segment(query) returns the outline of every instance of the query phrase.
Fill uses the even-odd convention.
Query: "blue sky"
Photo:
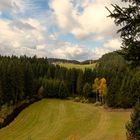
[[[116,33],[117,28],[114,24],[112,19],[107,18],[108,12],[105,8],[105,6],[111,7],[110,6],[111,3],[123,4],[115,0],[68,0],[1,0],[0,5],[0,43],[0,54],[3,55],[18,55],[18,56],[26,54],[27,56],[31,56],[36,55],[39,57],[50,57],[72,59],[80,60],[81,61],[87,59],[97,59],[106,53],[119,49],[121,45],[121,41],[119,37]]]

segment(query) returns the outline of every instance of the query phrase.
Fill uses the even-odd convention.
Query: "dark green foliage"
[[[54,98],[58,98],[59,96],[59,91],[60,81],[58,80],[47,79],[46,77],[38,79],[41,81],[41,85],[43,86],[44,90],[44,95],[45,97]]]
[[[123,7],[123,8],[117,5],[112,5],[114,9],[112,13],[108,8],[107,8],[110,13],[109,17],[114,18],[115,24],[118,26],[120,26],[120,28],[118,31],[118,33],[120,33],[123,43],[123,48],[122,46],[123,51],[120,53],[123,54],[125,58],[131,62],[134,66],[140,66],[140,1],[138,0],[121,0],[129,3],[129,6]]]
[[[40,78],[39,81],[43,87],[44,91],[43,97],[44,95],[44,97],[53,98],[59,98],[63,99],[69,96],[69,93],[68,88],[64,81],[57,80],[47,79],[45,76],[44,78]]]
[[[77,84],[76,88],[77,86],[76,91],[78,95],[82,95],[83,90],[82,92],[84,82],[84,78],[83,71],[79,71],[78,77],[77,80]]]
[[[25,95],[31,98],[34,93],[34,89],[33,85],[34,87],[33,78],[33,72],[30,62],[28,62],[25,64],[24,73],[24,91]]]
[[[135,68],[132,69],[128,67],[127,63],[128,62],[124,60],[122,56],[115,52],[114,53],[110,53],[105,55],[99,60],[99,64],[97,70],[97,77],[105,77],[106,80],[107,78],[108,91],[106,99],[107,99],[107,105],[111,107],[119,107],[128,108],[134,106],[137,101],[138,95],[139,97],[140,85],[140,69],[139,67]]]
[[[92,69],[86,68],[84,72],[84,81],[92,84],[93,80],[94,82],[95,76],[93,72]]]
[[[91,86],[93,82],[96,77],[100,78],[103,77],[107,80],[108,89],[108,93],[106,98],[108,106],[115,107],[122,107],[126,108],[134,106],[139,96],[140,86],[140,69],[139,67],[131,69],[127,66],[128,62],[124,60],[122,56],[115,52],[104,55],[98,62],[98,66],[95,70],[87,69],[84,71],[78,69],[72,68],[74,69],[69,69],[48,63],[46,58],[40,58],[32,57],[34,58],[29,58],[25,56],[19,58],[15,57],[4,57],[0,56],[0,104],[11,103],[15,104],[24,99],[29,98],[42,98],[46,97],[51,98],[64,98],[68,96],[84,96],[87,98],[95,98],[95,97],[91,90]],[[43,86],[43,90],[38,90]]]
[[[76,85],[77,81],[78,71],[74,68],[72,68],[71,71],[70,79],[71,85],[71,90],[72,94],[75,94],[76,92]]]
[[[117,32],[121,34],[122,42],[123,40],[122,47],[122,51],[119,53],[123,55],[125,59],[129,61],[129,63],[133,66],[134,70],[129,70],[129,73],[127,70],[127,78],[124,74],[124,79],[121,81],[122,85],[120,89],[120,94],[118,93],[116,97],[118,97],[119,105],[123,105],[123,107],[129,107],[134,105],[137,100],[140,96],[139,94],[140,92],[140,44],[140,0],[121,0],[130,4],[124,8],[121,7],[117,5],[111,5],[114,7],[114,11],[112,12],[107,8],[110,13],[110,17],[115,19],[115,21],[116,25],[122,27]],[[131,116],[131,122],[128,123],[126,127],[127,131],[128,140],[140,140],[140,104],[139,104],[135,107],[134,111]],[[138,67],[138,69],[136,68],[134,67]]]
[[[59,98],[63,99],[67,97],[68,97],[69,94],[68,89],[65,83],[63,81],[60,83],[59,90]]]
[[[40,99],[44,97],[55,98],[64,98],[68,96],[75,96],[78,94],[82,94],[83,85],[84,85],[86,81],[90,82],[91,83],[93,81],[89,81],[94,77],[93,71],[88,69],[84,72],[78,69],[72,68],[74,69],[69,69],[62,67],[58,65],[49,64],[46,58],[38,58],[35,56],[31,58],[29,57],[23,56],[19,58],[14,56],[10,57],[8,57],[0,56],[0,104],[4,104],[6,103],[11,104],[16,104],[22,100],[26,99],[26,98],[30,99],[35,98]]]
[[[127,123],[126,127],[127,131],[127,134],[128,140],[139,140],[140,138],[140,104],[138,101],[138,103],[134,109],[133,113],[131,115],[131,121]]]
[[[91,85],[89,83],[85,83],[84,87],[83,88],[83,94],[87,99],[89,95],[92,91]]]

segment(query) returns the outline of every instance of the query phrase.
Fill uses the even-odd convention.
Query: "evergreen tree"
[[[115,22],[117,26],[120,26],[121,24],[121,28],[117,31],[122,34],[121,35],[123,43],[122,42],[123,47],[122,47],[123,49],[121,53],[121,55],[122,53],[127,61],[128,59],[130,63],[134,65],[132,66],[140,66],[140,1],[138,0],[124,0],[122,1],[129,2],[129,6],[124,8],[119,7],[121,6],[115,5],[111,5],[114,7],[114,11],[112,12],[108,9],[110,13],[110,17],[115,18]],[[140,104],[139,104],[135,107],[134,111],[131,116],[131,122],[128,123],[126,127],[127,129],[128,139],[133,140],[139,140],[140,138]],[[138,89],[134,90],[137,91],[137,90]],[[138,83],[140,83],[139,81]],[[131,99],[132,101],[132,98]]]
[[[33,95],[34,91],[33,76],[33,72],[30,62],[28,62],[25,64],[24,73],[24,91],[26,98],[27,96],[31,98]]]
[[[74,95],[76,93],[76,89],[77,77],[78,73],[77,75],[77,71],[74,67],[73,69],[72,67],[70,75],[70,79],[67,80],[70,80],[71,89],[71,93]]]
[[[50,66],[47,71],[47,74],[46,76],[49,80],[51,77],[51,71]]]
[[[23,100],[24,94],[24,81],[23,72],[21,64],[20,65],[18,61],[15,67],[15,98],[14,96],[15,100],[15,104],[16,103],[21,100]]]
[[[91,92],[92,91],[91,86],[89,83],[85,83],[84,87],[83,88],[83,94],[87,99],[88,97]]]
[[[140,104],[138,101],[138,103],[134,109],[133,113],[131,115],[131,121],[127,123],[126,127],[127,131],[127,136],[128,140],[139,140],[140,138]]]
[[[67,98],[69,94],[68,89],[65,83],[62,81],[59,88],[59,97],[62,99],[66,98],[66,96]]]
[[[13,61],[10,61],[7,68],[6,77],[6,98],[8,103],[13,103],[14,102],[15,92],[15,83],[16,85],[15,80],[16,76],[15,78],[16,74],[15,65]]]
[[[92,69],[86,68],[85,67],[84,76],[84,81],[92,84],[92,80],[94,79]]]
[[[110,17],[115,19],[115,23],[116,25],[121,27],[118,31],[121,35],[123,43],[122,42],[123,47],[122,47],[123,49],[121,53],[125,56],[125,58],[131,62],[131,63],[135,65],[140,66],[140,1],[138,0],[121,0],[124,2],[128,2],[129,4],[129,6],[123,7],[123,8],[117,5],[112,5],[114,8],[113,12],[112,12],[107,8],[110,13]]]
[[[84,82],[84,78],[83,80],[84,76],[83,78],[83,72],[81,70],[78,75],[77,81],[76,92],[79,94],[77,95],[82,95],[82,90]]]

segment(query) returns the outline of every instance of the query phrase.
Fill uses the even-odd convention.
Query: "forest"
[[[134,106],[139,99],[140,83],[140,67],[133,68],[129,67],[127,61],[120,55],[116,52],[112,52],[114,53],[109,53],[104,55],[101,59],[99,59],[98,63],[94,69],[90,69],[86,68],[83,72],[83,70],[74,68],[70,69],[49,63],[46,58],[38,58],[35,56],[30,58],[25,56],[19,58],[14,56],[10,57],[5,57],[1,56],[0,59],[0,106],[5,104],[12,105],[17,104],[22,101],[27,99],[29,100],[35,98],[35,99],[46,98],[61,98],[63,99],[69,97],[83,97],[86,99],[92,99],[92,102],[95,102],[96,98],[99,100],[100,98],[100,92],[95,90],[94,86],[95,84],[95,79],[100,79],[104,78],[106,81],[107,88],[106,86],[105,102],[109,107],[126,108],[130,108]]]

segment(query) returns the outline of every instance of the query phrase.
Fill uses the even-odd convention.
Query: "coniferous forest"
[[[12,105],[16,104],[26,99],[30,100],[36,98],[34,99],[47,98],[59,98],[63,99],[68,97],[72,97],[81,96],[87,99],[92,99],[92,101],[96,101],[96,93],[93,89],[94,82],[95,78],[105,78],[107,85],[107,92],[105,96],[105,103],[110,107],[126,108],[130,108],[134,106],[139,99],[140,83],[140,67],[132,68],[128,66],[128,63],[122,56],[115,52],[106,54],[99,60],[94,69],[85,69],[84,71],[76,68],[69,69],[52,64],[47,62],[47,58],[28,57],[24,56],[19,58],[14,56],[10,57],[5,57],[1,56],[0,59],[0,106],[5,104]],[[97,95],[99,98],[99,94],[97,90]]]

